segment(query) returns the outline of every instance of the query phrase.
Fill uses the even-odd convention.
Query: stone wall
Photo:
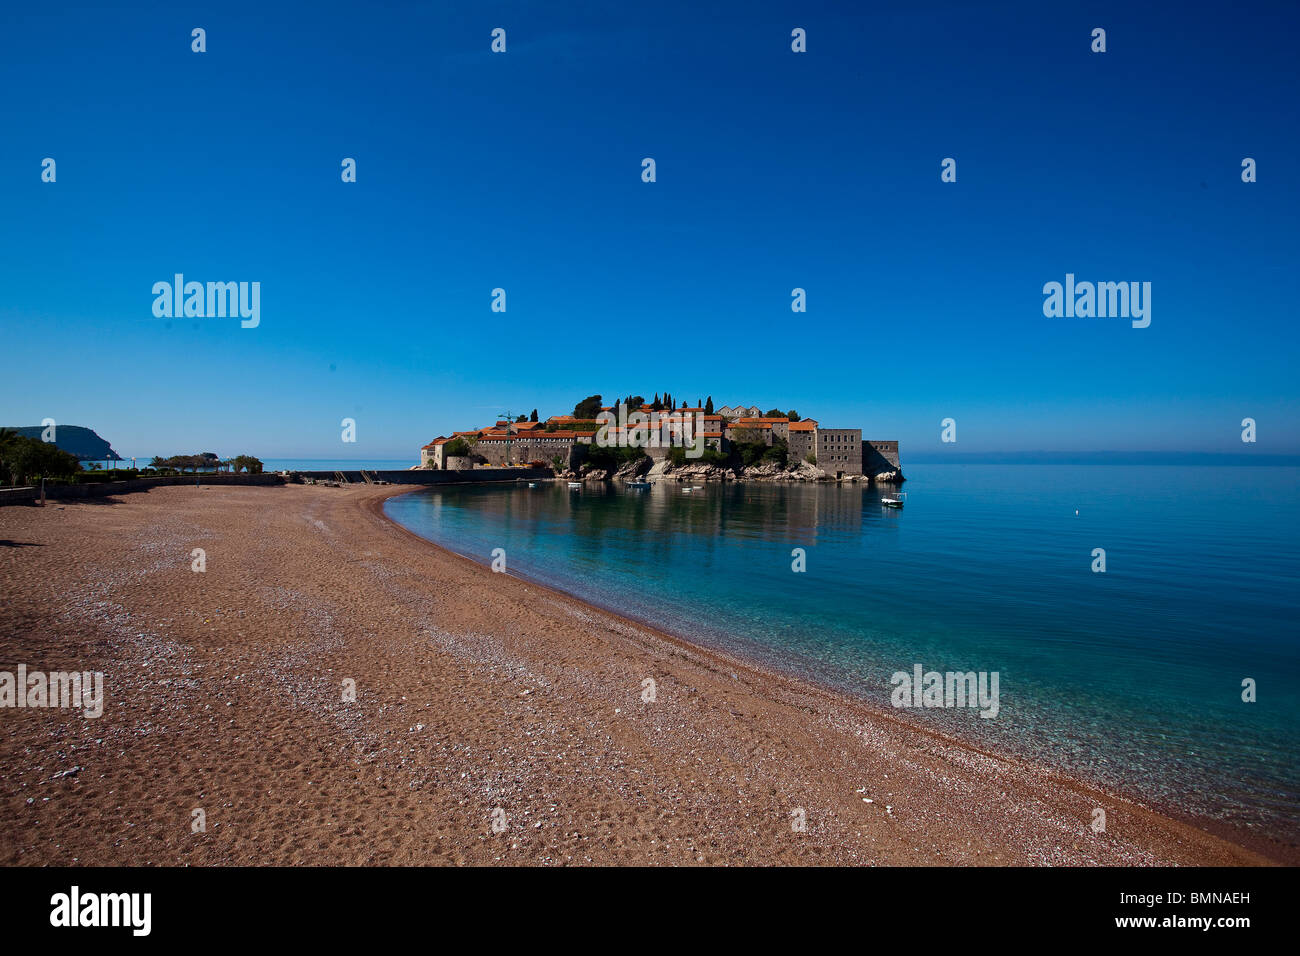
[[[804,461],[808,455],[816,453],[816,431],[789,431],[788,444],[788,459],[791,464],[797,464]]]
[[[842,475],[846,476],[863,474],[861,429],[827,429],[819,428],[816,433],[817,437],[817,466],[833,478]]]
[[[19,504],[27,504],[39,499],[39,489],[31,486],[0,488],[0,505]]]
[[[154,487],[173,485],[200,485],[204,486],[227,485],[273,485],[282,484],[284,480],[280,475],[272,473],[254,475],[242,474],[205,474],[180,476],[146,477],[120,481],[64,485],[46,484],[46,498],[74,499],[110,496],[114,494],[146,491]]]
[[[550,468],[493,468],[479,467],[472,470],[441,470],[419,469],[402,471],[366,470],[366,474],[372,479],[383,481],[396,485],[419,485],[500,482],[514,481],[525,479],[533,481],[552,478],[553,474]],[[309,471],[295,473],[302,477],[323,480],[336,479],[338,471]],[[365,481],[359,470],[340,472],[349,483],[359,484]]]
[[[510,464],[521,466],[531,461],[543,461],[549,466],[554,455],[561,455],[571,468],[585,454],[575,450],[584,444],[571,439],[555,439],[543,434],[535,437],[513,437],[509,446]],[[507,464],[507,446],[505,440],[479,440],[474,445],[474,452],[484,457],[490,465],[500,466]]]
[[[901,471],[898,441],[864,440],[862,444],[862,462],[864,473],[873,476],[882,472],[891,471]]]

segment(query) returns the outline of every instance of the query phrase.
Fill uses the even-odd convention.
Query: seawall
[[[466,470],[364,470],[371,480],[385,481],[391,484],[423,485],[498,482],[551,479],[554,475],[550,468],[482,468]],[[294,473],[304,478],[319,480],[337,479],[340,474],[350,483],[366,483],[360,470],[322,471],[298,471]]]

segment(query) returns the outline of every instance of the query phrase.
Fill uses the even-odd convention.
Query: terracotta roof
[[[555,439],[574,439],[584,437],[591,437],[596,435],[596,431],[578,431],[569,430],[561,431],[549,432],[540,437]]]
[[[499,442],[510,440],[514,442],[548,440],[560,440],[594,436],[598,433],[593,430],[558,430],[554,431],[530,432],[524,434],[514,433],[508,435],[503,431],[492,431],[486,432],[480,437],[480,441]]]
[[[816,422],[810,421],[801,421],[797,422],[790,422],[789,431],[815,431],[817,427]]]

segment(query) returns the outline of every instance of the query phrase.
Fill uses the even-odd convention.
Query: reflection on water
[[[1297,723],[1300,707],[1297,469],[1045,466],[928,466],[915,469],[904,509],[884,508],[876,491],[859,485],[708,484],[693,492],[663,481],[644,491],[610,483],[569,490],[563,482],[527,487],[444,486],[390,500],[389,515],[430,539],[487,564],[493,547],[506,548],[510,570],[696,640],[762,659],[889,707],[890,675],[920,662],[927,670],[999,671],[1002,702],[997,719],[983,720],[971,711],[911,710],[906,715],[1198,812],[1294,839],[1297,834]],[[1257,704],[1239,699],[1245,676],[1261,687]],[[1092,574],[1092,550],[1106,549],[1107,573]],[[806,571],[792,571],[795,548],[804,549]]]

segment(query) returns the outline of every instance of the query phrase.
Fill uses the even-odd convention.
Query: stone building
[[[829,476],[837,478],[863,474],[862,465],[863,444],[861,437],[861,429],[824,429],[819,427],[816,432],[816,451],[817,465]]]
[[[816,454],[817,438],[817,424],[815,420],[808,419],[797,422],[791,422],[788,427],[788,461],[791,466],[795,466]]]
[[[500,466],[510,463],[516,465],[540,462],[549,466],[557,456],[563,459],[565,467],[572,467],[585,456],[585,447],[592,443],[597,432],[564,430],[549,431],[533,429],[515,433],[512,426],[511,433],[495,429],[483,432],[473,446],[474,452],[484,458],[489,465]]]
[[[861,429],[823,428],[814,418],[793,422],[783,417],[763,417],[756,407],[725,406],[714,415],[704,415],[702,408],[692,407],[661,411],[658,416],[658,443],[650,443],[650,424],[633,425],[628,430],[650,458],[666,457],[669,447],[682,444],[682,426],[688,422],[693,434],[702,434],[706,448],[725,453],[730,451],[733,443],[758,441],[770,446],[779,439],[788,443],[788,465],[794,468],[812,456],[827,475],[837,479],[858,476],[872,477],[885,472],[901,472],[898,441],[861,439]],[[465,438],[473,452],[490,466],[540,464],[552,467],[558,457],[563,468],[576,469],[586,458],[587,451],[595,442],[598,431],[572,427],[580,423],[572,415],[553,416],[544,423],[499,421],[488,427],[439,437],[421,449],[421,465],[441,470],[452,467],[444,447],[457,438]],[[606,430],[611,445],[632,444],[617,425]],[[651,408],[644,405],[639,411],[651,418]]]
[[[899,445],[897,441],[866,440],[862,441],[862,461],[863,473],[870,476],[874,476],[883,472],[896,471],[901,472],[901,465],[899,455]]]
[[[442,470],[444,466],[444,446],[452,439],[440,436],[432,442],[422,447],[421,452],[421,467]]]

